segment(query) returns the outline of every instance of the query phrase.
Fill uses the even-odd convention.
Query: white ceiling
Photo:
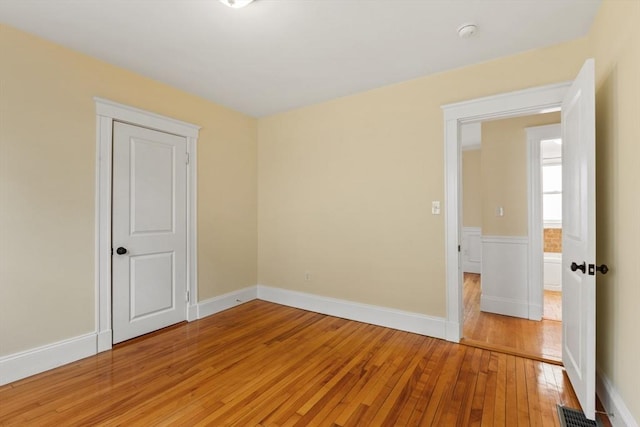
[[[601,0],[258,0],[243,9],[230,9],[216,0],[0,0],[0,22],[10,25],[182,89],[255,117],[259,117],[462,66],[586,36]],[[464,40],[457,37],[457,27],[469,21],[480,27],[475,37]]]

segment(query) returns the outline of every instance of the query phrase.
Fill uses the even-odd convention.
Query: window
[[[543,221],[547,224],[561,225],[562,219],[562,164],[544,164],[542,168],[543,211]]]

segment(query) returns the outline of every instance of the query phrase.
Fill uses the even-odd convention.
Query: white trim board
[[[415,333],[436,338],[444,338],[445,332],[445,319],[384,307],[360,303],[312,294],[261,285],[257,285],[224,294],[198,303],[198,319],[204,318],[255,299],[271,302],[300,309],[371,324]]]
[[[96,332],[99,336],[97,351],[101,352],[110,349],[112,345],[111,292],[111,228],[112,153],[113,121],[120,121],[185,137],[187,141],[187,151],[189,158],[187,169],[187,287],[189,294],[186,310],[186,320],[191,321],[197,318],[197,148],[197,141],[200,127],[195,125],[104,99],[94,98],[96,106],[96,222],[95,257],[96,309]]]
[[[96,354],[97,346],[96,333],[92,333],[75,337],[0,358],[0,386],[71,363]]]
[[[624,401],[613,385],[609,378],[598,368],[596,370],[596,389],[597,393],[613,427],[639,427],[638,423],[634,418]]]
[[[366,323],[443,339],[445,335],[445,319],[389,308],[360,303],[339,299],[261,285],[258,285],[258,299],[319,313]]]
[[[533,88],[466,101],[442,106],[444,117],[445,191],[445,244],[447,320],[446,339],[458,343],[462,335],[463,318],[462,291],[462,275],[458,248],[460,244],[461,226],[460,210],[461,180],[461,170],[460,128],[462,124],[486,120],[519,116],[538,113],[544,110],[560,108],[564,96],[571,82]]]
[[[231,292],[218,296],[202,301],[197,304],[197,318],[201,319],[228,309],[247,302],[253,300],[257,299],[257,286],[252,286],[240,290]]]

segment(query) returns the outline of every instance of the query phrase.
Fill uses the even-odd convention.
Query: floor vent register
[[[594,421],[587,419],[582,411],[558,405],[557,408],[560,423],[562,427],[602,427],[602,424],[598,420]]]

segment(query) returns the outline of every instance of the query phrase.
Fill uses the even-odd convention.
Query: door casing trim
[[[112,189],[113,121],[119,121],[176,135],[186,137],[189,160],[187,166],[187,280],[187,289],[189,293],[189,299],[186,303],[186,320],[191,321],[197,319],[197,150],[197,143],[200,127],[192,124],[101,98],[95,96],[96,116],[96,150],[95,247],[95,321],[97,337],[97,352],[107,351],[112,348],[111,252],[112,246]]]
[[[565,82],[517,91],[450,104],[443,105],[444,121],[445,202],[444,210],[445,216],[445,244],[446,320],[446,339],[453,342],[459,342],[462,335],[463,320],[462,287],[462,275],[460,254],[458,248],[461,243],[461,162],[460,129],[461,124],[540,113],[560,108],[564,95],[573,82]]]

